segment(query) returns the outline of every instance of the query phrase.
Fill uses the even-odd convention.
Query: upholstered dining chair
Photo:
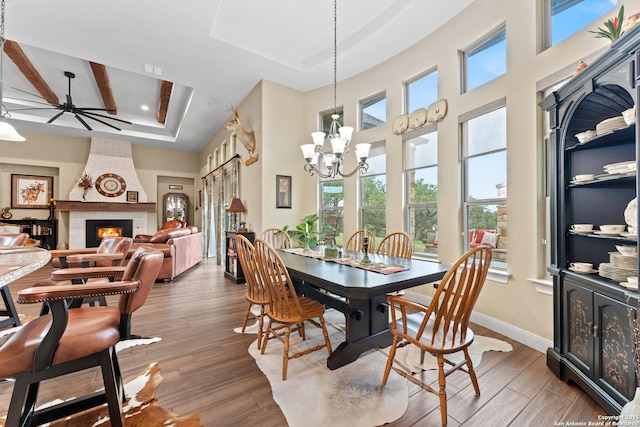
[[[29,239],[29,233],[16,233],[14,234],[0,234],[0,247],[5,246],[25,246]]]
[[[277,228],[270,228],[265,230],[258,236],[264,240],[276,249],[289,248],[293,247],[291,238],[287,232],[281,229]]]
[[[393,341],[383,375],[382,386],[386,384],[391,369],[427,391],[439,396],[442,425],[447,425],[446,377],[457,369],[468,373],[477,396],[480,395],[479,385],[468,350],[474,339],[474,333],[468,326],[470,316],[484,283],[491,260],[492,253],[490,248],[476,248],[469,251],[450,267],[437,288],[428,307],[396,295],[387,295],[391,314],[390,330],[393,335]],[[439,389],[435,390],[398,364],[394,364],[396,349],[401,342],[415,345],[421,350],[421,363],[423,363],[426,351],[436,357],[439,371],[438,380]],[[454,363],[447,359],[447,355],[463,351],[464,361]]]
[[[0,378],[14,378],[15,382],[6,418],[6,427],[40,425],[106,403],[107,402],[111,426],[123,426],[122,407],[124,388],[114,347],[121,338],[121,308],[100,306],[69,309],[66,301],[70,298],[81,298],[92,295],[111,295],[120,294],[120,306],[129,312],[151,287],[156,278],[163,260],[163,253],[142,247],[132,258],[124,275],[127,280],[109,283],[45,286],[35,286],[18,292],[18,303],[36,303],[49,302],[52,311],[31,321],[10,337],[0,349]],[[105,390],[85,396],[75,398],[51,407],[35,409],[37,397],[41,382],[79,371],[100,366]]]
[[[95,284],[112,282],[116,280],[120,281],[131,280],[135,273],[136,260],[148,252],[155,252],[155,257],[164,256],[161,251],[158,251],[149,246],[139,246],[132,255],[129,263],[125,266],[94,267],[84,268],[72,268],[56,270],[52,274],[51,279],[40,282],[34,286],[56,286],[83,283]],[[153,282],[145,283],[133,294],[121,296],[118,301],[118,308],[120,311],[120,332],[122,340],[136,338],[145,338],[139,335],[135,335],[131,333],[132,314],[141,307],[145,302],[153,286]],[[77,307],[77,305],[70,305],[71,309]],[[135,264],[131,265],[133,259]]]
[[[126,257],[133,243],[133,239],[129,237],[115,236],[107,236],[103,237],[98,248],[56,250],[50,251],[52,256],[52,265],[61,267],[64,270],[68,268],[105,267],[123,266],[126,260]],[[87,280],[93,282],[114,280],[113,278],[101,277],[82,278],[79,276],[72,279],[66,278],[67,272],[65,271],[53,270],[52,277],[55,281],[66,280],[72,280],[76,283],[80,283]],[[93,305],[97,302],[101,305],[107,305],[105,297],[96,296],[96,297],[85,298],[83,302]],[[46,305],[41,313],[46,313]]]
[[[265,353],[269,341],[272,335],[284,344],[283,355],[282,381],[286,380],[287,376],[288,361],[326,347],[330,356],[332,350],[324,318],[324,306],[317,302],[306,297],[296,295],[295,289],[286,267],[275,249],[268,244],[265,240],[258,238],[254,244],[257,256],[259,270],[263,280],[269,292],[269,303],[266,309],[266,314],[269,320],[262,343],[261,355]],[[309,347],[294,354],[289,355],[290,343],[290,335],[294,326],[296,330],[300,329],[303,340],[306,339],[304,328],[305,321],[321,329],[324,337],[324,344],[319,344],[313,347]]]
[[[246,289],[245,298],[247,301],[247,306],[242,325],[242,332],[245,331],[247,323],[250,318],[255,318],[258,322],[258,336],[257,343],[258,349],[261,349],[263,333],[265,311],[265,307],[269,302],[268,291],[259,272],[255,249],[252,243],[244,235],[236,235],[236,247],[238,259],[242,267],[246,282]],[[251,310],[254,306],[259,306],[261,312],[257,315],[253,315]]]
[[[375,237],[374,233],[368,230],[358,230],[351,235],[347,241],[345,248],[346,250],[355,251],[363,251],[364,236],[366,235],[368,238],[369,251],[372,252],[376,249],[375,242]]]
[[[413,240],[406,232],[393,232],[384,237],[377,249],[377,253],[395,257],[400,257],[410,259],[413,251]]]

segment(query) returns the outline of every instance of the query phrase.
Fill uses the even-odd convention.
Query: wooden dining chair
[[[282,381],[286,380],[287,376],[288,361],[326,347],[330,356],[332,352],[331,344],[325,324],[324,315],[324,306],[309,298],[297,295],[293,284],[286,267],[275,249],[264,240],[258,237],[254,244],[257,256],[259,270],[263,281],[269,291],[269,303],[266,309],[266,314],[269,320],[262,343],[261,355],[265,353],[269,341],[272,335],[284,344],[283,355]],[[321,329],[324,337],[324,344],[320,344],[313,347],[309,347],[294,354],[289,355],[290,343],[290,335],[293,327],[301,328],[302,338],[306,339],[304,331],[304,322],[308,322]]]
[[[345,248],[346,250],[355,251],[363,251],[364,236],[366,235],[368,238],[369,251],[371,252],[376,249],[375,242],[375,237],[374,233],[368,230],[358,230],[351,235],[347,241]]]
[[[266,241],[270,245],[276,249],[289,248],[293,248],[292,240],[288,233],[282,229],[276,228],[270,228],[265,230],[261,233],[259,237]]]
[[[269,302],[268,291],[263,281],[258,268],[258,264],[255,249],[252,243],[245,236],[237,234],[236,237],[236,247],[238,259],[242,267],[246,282],[246,287],[245,298],[247,302],[247,306],[242,325],[242,331],[244,334],[248,320],[254,317],[258,322],[258,332],[257,347],[261,350],[264,324],[265,308]],[[259,306],[260,312],[258,315],[254,315],[251,310],[255,306]]]
[[[410,259],[413,251],[413,240],[406,232],[393,232],[384,237],[377,249],[377,253],[394,257],[398,257]]]
[[[387,295],[391,316],[390,331],[393,335],[393,342],[391,346],[382,381],[382,388],[386,383],[391,369],[427,391],[439,396],[442,425],[447,425],[446,377],[457,369],[468,373],[477,396],[480,392],[472,361],[468,353],[468,348],[474,340],[474,333],[468,326],[470,316],[484,283],[491,260],[492,253],[490,248],[475,248],[463,255],[446,273],[435,292],[430,304],[426,306],[397,295]],[[394,364],[395,353],[399,343],[416,345],[421,351],[421,363],[423,363],[425,352],[432,354],[437,360],[439,373],[438,378],[438,391],[424,383],[400,364]],[[464,360],[455,364],[447,359],[447,355],[460,352],[464,352]]]
[[[6,418],[6,426],[33,426],[43,424],[107,403],[111,427],[123,426],[122,405],[124,398],[124,389],[115,346],[121,339],[122,318],[120,309],[116,307],[84,307],[69,309],[67,299],[98,295],[120,295],[120,305],[135,307],[137,298],[153,285],[163,261],[163,253],[143,247],[130,262],[124,275],[128,280],[109,283],[44,286],[35,286],[18,292],[18,303],[36,303],[49,302],[52,313],[38,317],[25,325],[8,339],[0,348],[0,378],[14,378],[15,382]],[[87,395],[74,398],[53,406],[36,408],[37,397],[41,382],[99,366],[103,378],[104,390]],[[57,383],[47,381],[53,388]]]

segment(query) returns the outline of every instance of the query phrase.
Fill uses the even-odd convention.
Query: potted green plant
[[[317,246],[324,241],[325,235],[327,231],[336,231],[334,228],[328,225],[324,225],[321,230],[317,230],[316,224],[319,219],[318,214],[310,214],[301,219],[301,222],[294,227],[296,228],[290,228],[287,224],[281,229],[287,232],[294,242],[301,246],[308,246],[312,247]]]

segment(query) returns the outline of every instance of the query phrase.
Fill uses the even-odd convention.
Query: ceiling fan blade
[[[97,107],[93,108],[79,107],[75,107],[79,110],[81,110],[86,111],[84,110],[91,111],[111,111],[105,108],[99,108]]]
[[[46,99],[38,94],[35,94],[21,89],[16,87],[12,87],[12,89],[19,91],[24,93],[41,99]],[[29,101],[32,102],[36,102],[34,101]]]
[[[87,114],[80,111],[75,112],[77,118],[80,119],[77,115],[81,115],[85,117],[96,121],[107,126],[119,131],[121,131],[121,129],[111,124]]]
[[[35,110],[45,110],[58,109],[57,107],[53,106],[49,107],[37,107],[19,108],[13,108],[9,111],[16,111]]]
[[[90,112],[85,111],[85,109],[79,109],[78,113],[79,112],[82,112],[83,114],[87,114],[87,115],[100,117],[128,124],[132,124],[131,122],[113,117],[100,114],[96,113]]]
[[[87,130],[91,131],[93,129],[76,113],[74,113],[75,117],[84,125]]]
[[[60,112],[47,121],[47,123],[52,123],[54,121],[63,114],[64,114],[64,111],[62,111]]]

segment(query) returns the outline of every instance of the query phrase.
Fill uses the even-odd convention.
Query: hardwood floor
[[[224,278],[223,269],[212,260],[205,260],[202,264],[182,274],[172,283],[156,283],[144,307],[133,315],[133,333],[161,337],[162,341],[151,345],[135,347],[118,353],[124,377],[138,375],[151,362],[159,362],[163,379],[155,396],[162,406],[180,415],[198,412],[205,426],[287,426],[286,419],[272,397],[269,383],[246,350],[256,336],[233,333],[233,328],[241,325],[245,306],[244,285],[237,285]],[[510,342],[514,349],[509,353],[486,352],[477,371],[482,396],[476,398],[467,375],[458,371],[447,378],[449,426],[536,426],[553,426],[557,423],[597,421],[604,412],[596,403],[577,387],[560,382],[545,366],[545,355],[482,327],[474,326],[474,333],[500,338]],[[405,414],[390,426],[437,426],[441,424],[437,397],[412,385],[409,406]],[[100,376],[91,371],[41,386],[42,402],[91,391],[101,386]],[[35,282],[49,277],[51,266],[46,267],[10,285],[12,295]],[[12,388],[12,382],[0,382],[0,411],[6,411]],[[37,315],[41,307],[34,305],[17,305],[20,313]]]

